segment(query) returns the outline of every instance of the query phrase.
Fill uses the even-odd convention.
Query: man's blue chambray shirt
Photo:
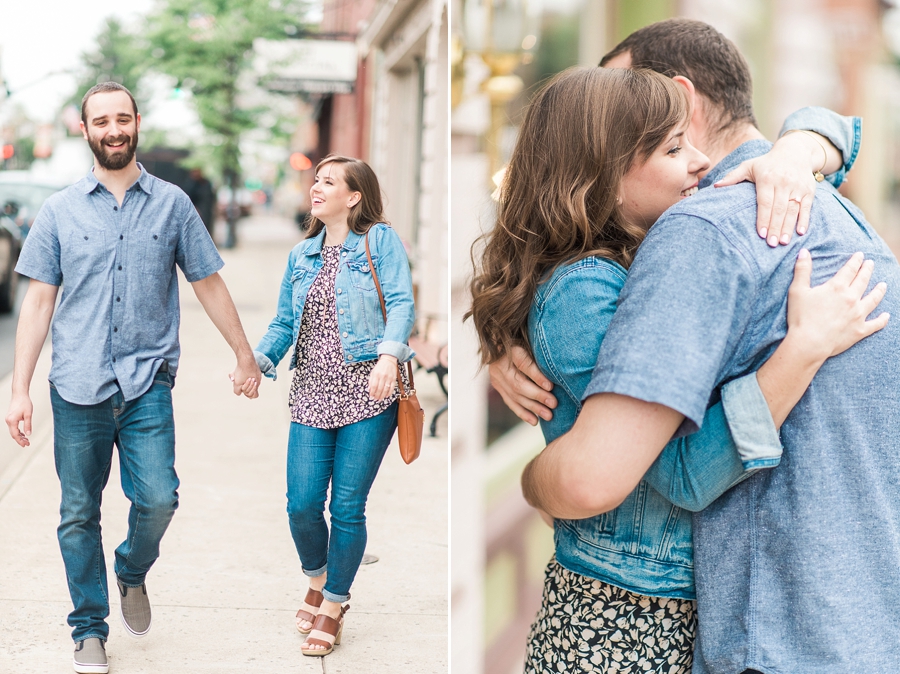
[[[889,311],[894,317],[886,328],[826,362],[780,430],[784,450],[780,467],[760,472],[730,490],[693,518],[698,627],[694,674],[737,674],[751,668],[766,674],[876,672],[897,672],[900,642],[900,459],[900,267],[889,249],[856,207],[825,182],[818,186],[808,233],[772,250],[755,234],[756,198],[753,184],[703,190],[669,209],[650,230],[630,270],[585,396],[608,391],[666,405],[685,415],[687,431],[700,425],[713,389],[761,366],[786,333],[786,298],[799,248],[809,248],[813,263],[813,286],[825,282],[858,250],[876,263],[870,286],[886,280],[888,293],[876,312]],[[706,187],[746,159],[763,154],[771,145],[763,140],[742,144],[712,170],[700,185]]]
[[[179,188],[149,174],[138,164],[142,174],[127,191],[120,208],[114,196],[90,173],[82,180],[49,198],[42,207],[25,242],[16,269],[21,274],[41,282],[63,287],[52,325],[53,358],[49,379],[66,401],[77,404],[96,404],[110,397],[120,387],[126,401],[135,399],[148,389],[158,368],[165,362],[174,376],[180,355],[178,336],[180,319],[176,263],[191,283],[217,272],[224,264],[188,196]]]

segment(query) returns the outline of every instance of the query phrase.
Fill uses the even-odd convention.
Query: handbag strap
[[[379,298],[381,309],[385,323],[387,323],[387,315],[385,302],[375,266],[371,256],[369,244],[369,232],[367,229],[364,240],[367,258],[369,266]],[[401,367],[398,360],[397,366],[398,372],[398,383],[400,390],[400,396],[404,399],[408,397],[404,386]],[[412,369],[411,362],[407,362],[407,369],[411,389],[415,393],[415,387]]]

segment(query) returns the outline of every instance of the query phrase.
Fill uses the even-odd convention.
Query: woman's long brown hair
[[[554,77],[535,96],[526,113],[502,186],[496,227],[478,239],[471,249],[475,274],[471,284],[472,306],[465,318],[472,317],[480,340],[482,364],[494,362],[515,345],[529,347],[527,317],[539,282],[561,264],[592,256],[608,258],[628,269],[646,231],[625,221],[617,210],[621,179],[636,162],[644,163],[677,125],[687,120],[689,111],[686,95],[672,80],[649,70],[593,68],[572,68]],[[476,252],[484,246],[479,264]]]
[[[351,208],[347,220],[351,231],[363,235],[376,222],[387,222],[384,217],[382,195],[377,176],[368,164],[358,159],[335,154],[330,154],[319,162],[315,169],[317,175],[321,168],[329,164],[342,165],[344,172],[344,180],[350,190],[360,192],[362,198]],[[310,214],[304,224],[307,231],[306,238],[314,238],[324,229],[324,223]]]

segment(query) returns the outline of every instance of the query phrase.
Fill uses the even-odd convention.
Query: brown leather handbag
[[[405,463],[409,464],[419,456],[423,439],[424,413],[417,398],[414,382],[411,362],[407,362],[407,369],[410,387],[407,391],[404,385],[400,362],[397,366],[397,379],[400,391],[397,416],[398,429],[398,441],[401,456]],[[379,280],[371,257],[367,230],[365,238],[365,247],[369,266],[379,298],[383,316],[386,324],[387,320],[387,315],[385,303]]]

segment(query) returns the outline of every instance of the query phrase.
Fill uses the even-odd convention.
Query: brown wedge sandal
[[[296,619],[306,621],[310,623],[314,623],[319,609],[324,599],[321,592],[313,589],[308,589],[303,604],[296,614]],[[310,633],[312,628],[303,630],[298,623],[297,628],[300,633],[305,635]]]
[[[339,618],[335,619],[323,614],[317,615],[312,629],[301,648],[301,653],[305,656],[322,657],[331,653],[336,645],[340,645],[344,620],[344,615],[349,609],[349,604],[342,606]],[[302,648],[306,644],[325,647],[316,649]]]

